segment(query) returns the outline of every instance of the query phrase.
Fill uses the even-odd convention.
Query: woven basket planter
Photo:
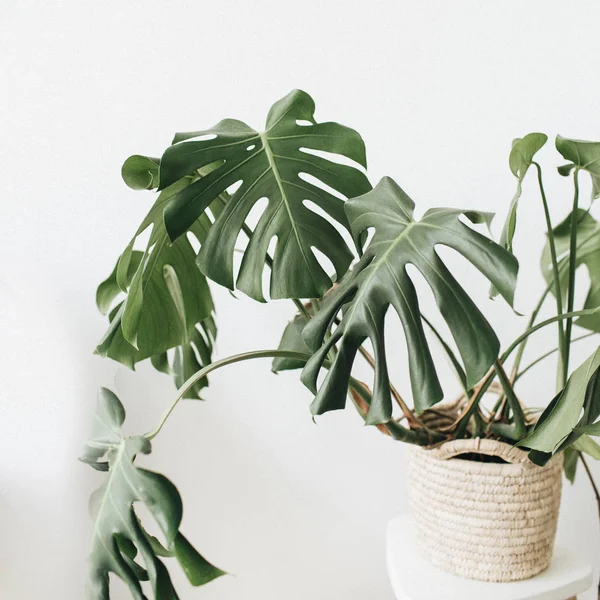
[[[432,449],[411,446],[408,467],[411,505],[420,549],[429,561],[445,571],[467,578],[486,581],[507,582],[530,578],[546,569],[552,557],[561,493],[562,473],[562,454],[558,454],[544,467],[538,467],[529,461],[525,452],[501,442],[484,439],[450,441]],[[469,452],[499,457],[506,462],[482,462],[455,458]]]

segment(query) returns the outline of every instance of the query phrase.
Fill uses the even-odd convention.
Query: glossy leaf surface
[[[362,170],[337,162],[334,155],[342,156],[366,167],[364,142],[356,131],[335,123],[317,123],[314,118],[314,102],[308,94],[297,89],[273,105],[268,115],[264,133],[256,131],[240,121],[227,119],[207,130],[177,135],[172,146],[163,155],[160,166],[160,188],[165,188],[207,165],[218,165],[211,173],[174,195],[165,207],[165,223],[171,239],[178,240],[204,213],[217,196],[235,184],[239,185],[209,231],[198,256],[198,264],[207,277],[229,288],[234,289],[233,255],[236,242],[250,212],[263,197],[269,201],[258,219],[243,258],[236,284],[237,288],[258,300],[264,300],[262,281],[270,242],[276,238],[270,282],[271,298],[293,297],[298,298],[321,297],[332,284],[332,278],[319,263],[314,250],[322,252],[332,263],[338,278],[345,273],[352,259],[352,253],[329,219],[348,228],[343,199],[365,193],[371,187]],[[328,218],[312,210],[306,201],[314,203]]]
[[[346,208],[353,235],[357,243],[368,228],[375,228],[374,235],[359,262],[326,299],[320,311],[310,320],[304,331],[304,339],[314,353],[303,371],[302,380],[316,395],[311,408],[317,414],[344,407],[346,391],[353,363],[359,346],[367,337],[372,344],[376,363],[373,397],[368,417],[369,424],[386,422],[392,414],[384,329],[385,314],[391,304],[400,318],[407,342],[411,383],[415,407],[419,413],[442,399],[443,394],[424,332],[416,290],[406,270],[408,264],[416,267],[431,287],[440,310],[455,340],[463,362],[469,388],[475,384],[487,371],[498,355],[499,342],[490,325],[435,251],[437,244],[450,247],[464,256],[494,285],[508,302],[512,303],[518,265],[511,253],[460,221],[463,214],[473,223],[490,223],[491,214],[442,208],[430,209],[419,222],[413,218],[414,203],[392,179],[384,178],[373,191],[349,201]],[[317,391],[317,378],[332,344],[337,344],[338,350],[330,370]],[[326,339],[330,325],[339,314],[342,322]]]

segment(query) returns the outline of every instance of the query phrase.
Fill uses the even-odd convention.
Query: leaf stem
[[[523,437],[527,431],[523,409],[516,395],[509,379],[500,361],[496,360],[494,367],[496,373],[503,388],[509,406],[512,411],[515,424],[515,432],[519,437]]]
[[[514,378],[513,383],[519,379],[528,371],[535,366],[540,362],[558,351],[558,348],[554,348],[540,356],[529,364],[524,369],[517,373],[516,377]],[[593,331],[588,333],[572,339],[571,343],[582,340],[597,334],[598,332]]]
[[[541,166],[535,161],[532,163],[536,166],[538,183],[541,195],[546,223],[549,247],[551,256],[557,310],[557,314],[562,314],[563,310],[562,299],[562,294],[559,273],[555,241],[550,213],[543,183]],[[568,360],[565,351],[565,334],[562,321],[558,321],[558,345],[560,353],[560,360],[562,367],[562,386],[566,385],[567,375],[567,366]]]
[[[575,291],[576,268],[577,252],[577,231],[578,221],[576,217],[578,208],[579,194],[579,182],[578,177],[579,169],[574,169],[574,194],[571,218],[570,243],[569,268],[567,311],[568,313],[573,311]],[[572,317],[569,317],[566,322],[565,333],[565,361],[564,359],[565,378],[568,373],[568,369],[570,356],[570,344],[572,332]]]
[[[512,342],[501,356],[500,360],[504,363],[513,351],[526,339],[531,335],[540,329],[548,325],[564,319],[571,319],[575,317],[584,316],[595,314],[600,311],[600,307],[589,309],[585,309],[577,311],[569,312],[549,318],[529,328]]]
[[[193,374],[179,389],[176,397],[170,404],[157,426],[151,431],[145,434],[145,437],[150,440],[154,439],[158,434],[174,409],[185,394],[193,385],[211,372],[225,366],[239,362],[255,359],[262,358],[285,357],[300,360],[307,360],[311,357],[306,354],[297,352],[282,350],[261,350],[248,352],[230,356],[214,362]]]

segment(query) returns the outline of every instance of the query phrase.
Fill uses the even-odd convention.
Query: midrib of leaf
[[[357,304],[362,301],[368,285],[383,264],[388,265],[387,259],[392,250],[396,247],[401,240],[406,234],[415,224],[414,222],[410,222],[396,239],[392,242],[388,248],[376,262],[366,279],[360,287],[359,294],[352,300],[352,308],[348,318],[347,323],[352,323],[355,313]],[[388,266],[388,270],[392,270]],[[401,290],[400,286],[397,288]]]
[[[277,185],[280,190],[282,202],[286,209],[291,226],[305,263],[308,267],[310,263],[305,252],[301,237],[297,229],[287,194],[285,189],[284,182],[280,175],[276,162],[275,157],[270,147],[266,131],[259,134],[270,166]],[[312,270],[308,268],[309,273],[314,287],[316,288],[316,283],[312,274]],[[283,118],[282,116],[278,122]]]

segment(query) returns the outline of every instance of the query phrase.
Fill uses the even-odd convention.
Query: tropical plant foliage
[[[565,452],[565,473],[572,480],[581,453],[600,459],[600,447],[592,438],[600,434],[600,349],[595,351],[580,365],[572,364],[570,349],[577,340],[600,333],[600,226],[580,197],[580,173],[591,176],[592,202],[600,195],[600,143],[556,137],[555,148],[566,161],[557,171],[574,182],[571,212],[554,227],[538,153],[548,142],[545,133],[531,133],[515,140],[507,163],[518,184],[498,244],[485,233],[494,215],[472,210],[434,208],[416,221],[413,201],[391,178],[383,178],[373,190],[365,174],[365,146],[358,132],[333,122],[317,123],[313,98],[297,89],[271,106],[263,132],[230,118],[202,131],[177,134],[160,159],[135,154],[123,164],[122,177],[133,190],[159,190],[154,204],[97,293],[97,305],[111,323],[96,351],[132,368],[147,357],[157,369],[173,376],[180,391],[153,432],[125,438],[120,429],[126,414],[119,400],[110,391],[102,390],[93,433],[82,460],[108,473],[105,485],[92,498],[96,512],[89,587],[92,599],[108,599],[108,575],[114,573],[128,584],[135,599],[144,599],[143,580],[156,599],[177,598],[162,558],[175,557],[195,586],[224,574],[201,557],[180,533],[181,500],[174,486],[161,475],[135,466],[136,455],[150,452],[150,444],[182,397],[198,397],[210,371],[244,360],[271,357],[273,372],[302,369],[301,379],[314,394],[311,410],[316,415],[345,406],[349,397],[363,420],[394,439],[423,446],[463,437],[490,437],[523,447],[535,463],[545,464],[555,452]],[[512,306],[518,267],[514,253],[519,227],[518,215],[526,174],[535,171],[548,238],[541,260],[547,287],[521,335],[502,350],[496,332],[438,252],[441,247],[452,248],[480,272],[482,281]],[[216,327],[208,279],[258,300],[288,298],[295,304],[295,317],[287,324],[277,350],[257,350],[212,361]],[[520,403],[518,382],[531,369],[556,352],[559,356],[556,394],[537,412]],[[386,316],[391,308],[399,317],[406,338],[412,402],[392,384],[386,354]],[[435,338],[447,355],[465,392],[451,408],[436,405],[444,395],[428,341]],[[451,338],[447,339],[422,313],[413,271],[429,285]],[[557,329],[557,346],[522,367],[526,343],[535,332],[550,325]],[[148,534],[135,512],[135,502],[147,504],[165,543]],[[353,369],[358,353],[373,370],[373,385],[357,380]],[[576,278],[586,268],[589,285],[583,307],[577,307]],[[557,308],[553,317],[540,321],[541,310],[552,296]],[[482,401],[489,392],[499,396],[493,408]],[[589,330],[586,335],[572,336],[575,325]],[[268,269],[269,293],[262,289]],[[233,257],[241,250],[239,269]],[[240,250],[242,233],[248,241]]]
[[[409,349],[409,363],[414,403],[418,413],[442,400],[443,394],[424,332],[416,290],[406,270],[407,265],[414,265],[430,285],[440,310],[452,334],[463,360],[468,388],[483,377],[498,356],[500,343],[491,326],[436,253],[436,245],[448,246],[459,252],[490,280],[508,302],[512,304],[518,264],[514,256],[484,236],[462,223],[459,217],[464,214],[472,223],[490,223],[491,215],[478,212],[436,208],[427,211],[420,221],[413,219],[414,203],[399,186],[389,178],[384,178],[373,191],[349,201],[345,206],[356,243],[368,228],[376,230],[360,260],[306,327],[303,338],[314,354],[304,370],[303,381],[314,392],[319,371],[331,348],[339,342],[338,351],[328,374],[316,395],[312,409],[317,414],[343,407],[353,362],[359,347],[368,338],[373,346],[375,361],[375,381],[368,422],[374,424],[388,421],[393,413],[386,356],[384,327],[386,310],[391,305],[401,319]],[[325,342],[330,322],[344,308],[341,322]]]
[[[92,435],[85,448],[81,460],[101,471],[108,471],[107,481],[92,496],[90,505],[95,521],[89,565],[88,598],[107,600],[109,596],[109,574],[113,573],[127,584],[134,600],[146,600],[141,582],[148,581],[156,600],[174,600],[178,598],[162,557],[175,557],[193,586],[202,585],[224,574],[200,555],[180,532],[183,508],[180,496],[174,485],[163,475],[135,466],[136,455],[151,453],[151,443],[145,436],[123,437],[121,427],[125,419],[125,411],[119,399],[109,390],[102,388],[99,394]],[[146,531],[136,513],[133,504],[137,502],[145,504],[155,520],[165,540],[164,545]],[[142,558],[143,566],[135,559]]]
[[[212,164],[219,164],[210,174],[174,195],[165,208],[165,223],[171,239],[175,240],[185,233],[206,210],[218,195],[235,185],[239,186],[213,225],[198,255],[198,264],[207,277],[231,289],[234,285],[233,258],[236,240],[250,212],[262,197],[269,201],[251,235],[235,286],[257,300],[263,300],[262,281],[269,245],[273,239],[277,240],[271,270],[270,294],[272,298],[288,298],[321,297],[332,284],[331,277],[320,264],[313,250],[321,251],[332,263],[338,278],[344,274],[352,259],[352,253],[332,223],[313,210],[306,203],[310,201],[340,225],[347,227],[343,199],[363,193],[370,188],[369,179],[358,169],[323,157],[320,153],[340,155],[366,167],[364,143],[355,131],[335,123],[317,123],[314,118],[314,102],[306,93],[296,90],[273,105],[268,114],[265,131],[259,133],[240,121],[228,119],[207,130],[177,134],[173,144],[164,154],[160,164],[159,189],[165,189],[190,173]]]

